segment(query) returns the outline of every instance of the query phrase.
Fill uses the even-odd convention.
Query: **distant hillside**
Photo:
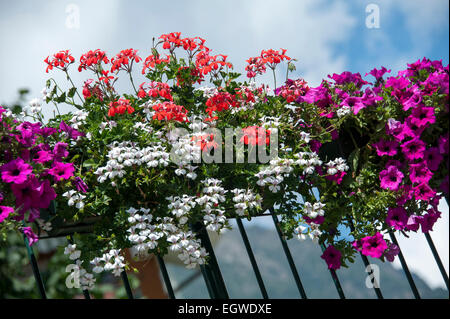
[[[279,240],[274,230],[252,226],[247,228],[247,232],[265,283],[270,298],[300,298],[300,297]],[[228,291],[231,298],[261,298],[261,294],[240,235],[237,229],[224,234],[215,250]],[[289,245],[308,298],[338,298],[337,292],[324,262],[320,257],[321,253],[320,247],[310,241],[290,240]],[[403,271],[393,268],[390,263],[385,263],[369,258],[371,262],[379,265],[381,273],[380,284],[381,290],[385,298],[413,298],[411,291]],[[340,280],[345,294],[347,298],[376,298],[374,291],[365,286],[366,275],[360,256],[349,269],[341,269],[337,271]],[[177,298],[209,298],[203,278],[201,276],[177,293]],[[413,275],[417,286],[423,298],[448,298],[448,292],[443,289],[430,289],[428,285],[418,277]],[[192,274],[193,270],[187,270],[182,267],[169,264],[168,268],[174,287]]]

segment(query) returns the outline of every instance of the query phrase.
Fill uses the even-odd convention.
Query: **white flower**
[[[69,244],[66,248],[65,246],[64,254],[70,256],[68,257],[72,260],[80,259],[79,258],[81,254],[81,252],[80,250],[76,250],[76,244]]]

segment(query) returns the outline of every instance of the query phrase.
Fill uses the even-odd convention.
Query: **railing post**
[[[123,282],[128,298],[129,299],[134,299],[134,298],[131,287],[129,282],[128,277],[125,270],[124,269],[121,273],[121,278]]]
[[[404,271],[410,286],[415,298],[417,299],[421,299],[420,295],[415,284],[411,274],[405,260],[399,245],[395,236],[393,232],[389,230],[389,234],[393,243],[399,247],[399,252],[398,256],[402,267]]]
[[[167,269],[165,265],[164,261],[162,257],[158,255],[156,255],[158,261],[163,277],[164,282],[165,282],[166,289],[170,299],[175,299],[175,295],[172,286]]]
[[[440,258],[435,246],[429,233],[425,233],[424,236],[425,234],[426,239],[431,250],[434,258],[438,266],[445,283],[448,291],[449,291],[449,279],[447,275],[443,264]]]
[[[238,216],[236,219],[240,233],[244,243],[246,249],[257,280],[263,299],[269,299],[266,289],[259,269],[254,255],[247,235],[241,219]]]
[[[39,269],[36,258],[34,254],[33,250],[29,244],[29,241],[25,234],[23,234],[25,246],[26,246],[27,252],[31,265],[34,277],[38,288],[39,294],[42,299],[47,299],[47,298],[42,278]]]
[[[216,258],[213,248],[206,229],[200,222],[192,226],[194,231],[198,236],[201,241],[202,245],[205,249],[209,255],[209,262],[201,267],[202,268],[202,272],[205,278],[210,296],[213,295],[215,299],[229,299],[228,293]]]
[[[270,212],[271,212],[274,223],[285,254],[287,259],[296,284],[300,294],[303,299],[307,299],[307,296],[303,286],[301,280],[290,251],[285,238],[284,238],[281,230],[280,227],[278,219],[273,209],[274,208],[269,208]]]

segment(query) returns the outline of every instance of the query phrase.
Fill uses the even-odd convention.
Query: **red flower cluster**
[[[84,54],[80,57],[80,64],[77,71],[82,72],[80,71],[85,70],[88,68],[95,72],[96,71],[96,67],[102,62],[106,64],[110,63],[107,57],[105,52],[98,49],[94,51],[91,50]]]
[[[253,57],[246,60],[248,64],[245,69],[247,72],[247,77],[250,78],[256,77],[257,74],[262,74],[266,72],[266,65],[275,70],[276,65],[280,63],[285,60],[289,60],[292,59],[285,54],[287,50],[281,48],[281,52],[276,50],[270,49],[268,50],[262,50],[260,57]]]
[[[130,49],[123,50],[113,58],[111,59],[111,63],[113,64],[111,68],[111,72],[114,72],[122,69],[128,72],[131,72],[131,67],[133,62],[139,62],[142,60],[137,54],[137,50],[135,50],[130,48]]]
[[[85,80],[83,87],[82,93],[84,98],[86,99],[91,97],[94,96],[103,101],[103,93],[98,83],[93,84],[95,85],[90,85],[94,82],[92,81],[94,80],[90,79],[86,81]]]
[[[205,149],[208,151],[216,148],[219,146],[217,142],[214,139],[214,134],[206,134],[202,135],[199,135],[193,136],[191,140],[195,142],[198,147],[199,145],[202,151]]]
[[[187,116],[188,110],[182,106],[174,104],[173,102],[163,102],[153,106],[155,113],[153,119],[161,120],[165,120],[169,121],[172,120],[180,122],[188,122]]]
[[[181,32],[172,32],[174,33],[164,34],[159,37],[163,43],[163,49],[167,49],[171,51],[179,47],[183,47],[184,50],[192,52],[198,48],[198,50],[202,50],[207,47],[204,47],[205,40],[199,37],[189,38],[181,38]]]
[[[270,131],[258,126],[249,126],[251,127],[244,128],[242,129],[244,134],[241,138],[240,141],[244,143],[246,145],[265,145],[263,144],[269,145],[270,143]]]
[[[173,98],[172,98],[170,86],[166,83],[165,83],[153,81],[148,83],[143,83],[139,86],[138,97],[141,98],[149,97],[156,98],[160,97],[163,98],[173,101]]]
[[[209,54],[211,50],[205,47],[206,49],[205,51],[201,51],[196,55],[196,59],[195,63],[201,74],[205,75],[209,73],[214,70],[215,71],[220,71],[223,67],[227,67],[232,68],[232,63],[226,62],[227,56],[221,54],[213,56]]]
[[[220,112],[224,110],[228,110],[230,107],[235,107],[238,105],[233,95],[225,91],[226,92],[221,92],[219,91],[213,96],[209,98],[206,102],[206,107],[207,105],[206,111],[211,117],[213,112]]]
[[[63,50],[65,51],[60,51],[57,53],[53,55],[53,59],[49,60],[49,56],[43,61],[48,65],[46,69],[46,73],[48,73],[48,71],[53,69],[53,67],[58,68],[64,71],[66,70],[68,65],[72,63],[74,63],[75,60],[72,55],[69,54],[69,50]]]
[[[306,81],[302,79],[293,80],[289,79],[288,79],[285,84],[285,85],[275,90],[276,95],[280,95],[284,98],[286,99],[287,103],[290,103],[296,101],[299,97],[305,95],[307,91],[308,93],[309,88]]]
[[[122,98],[121,97],[118,101],[114,101],[109,104],[110,108],[108,112],[108,116],[114,116],[117,114],[124,114],[126,111],[130,114],[134,112],[134,108],[130,105],[130,101],[126,99]]]
[[[160,58],[160,54],[156,55],[152,54],[145,59],[143,68],[142,70],[142,74],[145,74],[147,70],[147,69],[151,69],[155,68],[155,66],[163,63],[167,63],[167,65],[170,61],[170,55],[166,55],[166,58]]]

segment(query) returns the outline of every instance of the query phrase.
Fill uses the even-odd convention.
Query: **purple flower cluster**
[[[69,155],[67,143],[59,142],[54,143],[58,133],[57,129],[50,127],[46,127],[39,123],[21,122],[14,118],[5,116],[5,110],[0,106],[0,129],[2,144],[0,150],[0,173],[0,202],[7,202],[9,206],[0,206],[0,222],[4,222],[8,218],[18,221],[25,220],[31,222],[39,218],[41,209],[46,209],[57,196],[54,183],[70,179],[74,174],[74,163],[65,163],[64,159]],[[60,131],[67,132],[70,138],[78,138],[79,132],[62,123]],[[32,244],[37,240],[30,227],[21,228]],[[76,184],[80,187],[86,187],[83,182],[77,180]]]

